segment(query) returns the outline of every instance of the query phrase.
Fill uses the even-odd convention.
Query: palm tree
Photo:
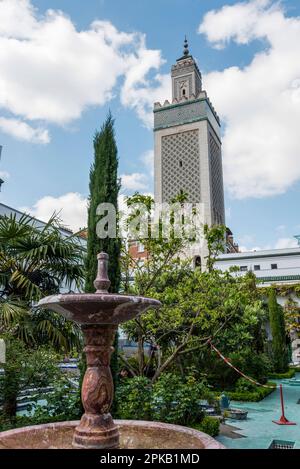
[[[36,306],[39,299],[46,295],[58,293],[62,287],[69,290],[81,287],[84,275],[83,264],[84,249],[75,235],[64,236],[60,229],[58,217],[54,214],[43,228],[37,227],[31,217],[24,215],[18,221],[15,215],[0,217],[0,332],[8,330],[27,344],[31,346],[48,343],[59,349],[63,348],[67,351],[79,345],[81,336],[78,327],[53,312],[39,310]]]

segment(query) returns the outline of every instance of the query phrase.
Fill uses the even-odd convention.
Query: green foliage
[[[269,373],[269,378],[272,379],[290,379],[294,377],[297,370],[294,368],[288,368],[290,369],[286,372],[282,373]]]
[[[200,423],[195,424],[191,427],[197,430],[201,431],[213,437],[218,436],[220,427],[220,423],[219,419],[208,416],[205,416]]]
[[[300,313],[297,300],[300,298],[300,283],[296,284],[280,285],[274,285],[267,287],[261,286],[259,290],[262,298],[264,299],[269,297],[270,290],[276,290],[276,295],[282,298],[285,298],[284,313],[286,330],[289,332],[300,332]]]
[[[219,254],[225,252],[225,242],[226,226],[222,225],[216,225],[210,228],[206,223],[204,226],[204,234],[207,245],[208,252],[208,256],[206,258],[206,266],[209,272],[213,270],[216,259]]]
[[[217,343],[222,351],[227,355],[236,351],[243,351],[247,346],[259,354],[263,348],[263,322],[266,314],[258,297],[254,278],[250,274],[243,277],[236,278],[227,272],[214,271],[201,273],[199,269],[191,270],[189,265],[180,263],[177,258],[169,261],[159,270],[154,268],[155,274],[149,274],[153,266],[151,259],[144,269],[135,279],[134,289],[136,293],[157,298],[163,304],[159,311],[150,310],[136,321],[130,321],[124,325],[124,329],[131,339],[152,344],[157,351],[152,357],[152,367],[147,365],[137,371],[140,375],[155,368],[154,376],[150,376],[155,381],[163,371],[170,369],[178,359],[184,364],[189,360],[197,363],[203,351],[209,351],[207,338],[217,338]],[[205,359],[201,362],[204,367],[203,372],[207,369]],[[215,361],[220,360],[215,356]]]
[[[57,365],[57,356],[52,352],[44,348],[34,349],[28,349],[24,343],[10,335],[6,334],[4,337],[6,345],[6,356],[7,360],[4,366],[4,373],[0,381],[0,394],[3,398],[3,414],[9,418],[15,416],[17,404],[17,397],[20,391],[21,391],[30,385],[40,387],[49,385],[56,379],[59,373]]]
[[[272,386],[272,388],[265,388],[257,386],[253,391],[240,391],[238,390],[230,392],[227,392],[228,397],[232,400],[239,401],[258,402],[260,401],[273,392],[276,388],[276,384],[271,382],[267,382],[268,386]]]
[[[197,383],[193,377],[188,377],[186,381],[183,381],[180,377],[170,373],[165,373],[161,375],[159,380],[155,382],[153,386],[152,405],[152,414],[153,420],[162,421],[168,423],[180,424],[185,425],[199,421],[204,416],[200,407],[200,397],[204,398],[207,390],[205,388],[202,383]]]
[[[59,419],[60,421],[69,420],[75,420],[80,418],[82,414],[82,411],[78,394],[73,385],[66,376],[61,375],[53,382],[54,388],[51,392],[43,394],[43,399],[47,400],[47,405],[43,406],[39,405],[34,405],[34,418],[42,421],[47,421],[47,417]]]
[[[257,386],[248,380],[242,377],[238,379],[235,386],[235,391],[238,392],[256,392],[257,388]]]
[[[208,339],[217,339],[221,349],[225,354],[242,351],[249,347],[259,355],[263,350],[265,311],[256,287],[256,280],[254,275],[250,273],[242,277],[233,276],[230,272],[213,271],[201,273],[200,269],[191,270],[191,260],[182,260],[180,254],[185,246],[186,239],[166,239],[161,238],[142,240],[148,254],[143,265],[139,265],[125,252],[122,257],[122,263],[124,270],[124,279],[128,279],[127,270],[134,267],[135,273],[134,283],[125,282],[123,286],[126,292],[155,298],[161,301],[162,307],[158,310],[150,310],[137,319],[124,324],[124,329],[130,339],[138,342],[138,368],[133,368],[127,363],[128,371],[132,374],[147,375],[154,383],[163,372],[194,365],[204,373],[210,372],[212,366],[207,366]],[[205,228],[205,234],[209,242],[211,263],[224,244],[225,227]],[[150,206],[152,202],[137,193],[129,200],[129,204],[143,203]],[[145,343],[151,344],[152,350],[149,360],[145,357],[144,348]],[[214,362],[220,360],[215,356]]]
[[[120,254],[121,244],[119,239],[108,237],[104,239],[100,239],[97,234],[97,224],[100,220],[101,216],[97,214],[97,208],[100,203],[111,203],[115,208],[117,214],[118,206],[118,197],[120,186],[117,173],[118,171],[118,164],[117,149],[114,130],[114,121],[110,113],[107,118],[100,131],[95,133],[94,142],[94,161],[90,171],[90,182],[89,186],[90,192],[88,214],[87,254],[85,262],[86,277],[85,282],[85,292],[95,292],[94,282],[97,272],[97,254],[101,252],[106,252],[109,256],[108,275],[111,282],[110,291],[116,293],[119,291],[120,283]],[[112,367],[112,372],[115,388],[117,387],[118,373],[118,362],[117,360],[118,348],[117,336],[114,343],[114,352],[111,359]],[[116,411],[115,406],[114,402],[114,410]]]
[[[100,131],[95,133],[94,142],[94,161],[90,171],[90,183],[89,187],[90,191],[88,217],[87,255],[85,263],[86,275],[85,292],[94,292],[95,290],[93,283],[96,277],[97,269],[97,253],[104,251],[109,255],[108,275],[111,280],[111,292],[118,292],[120,283],[120,240],[117,238],[110,238],[100,239],[97,235],[96,227],[101,218],[97,213],[97,208],[100,203],[111,203],[117,211],[118,207],[118,195],[120,187],[117,174],[118,166],[117,148],[115,139],[114,128],[114,121],[110,113]]]
[[[151,420],[151,384],[147,378],[143,377],[136,377],[131,379],[127,379],[118,386],[116,394],[117,406],[119,417],[123,419],[146,420]]]
[[[80,287],[83,276],[82,256],[83,250],[74,236],[66,237],[60,233],[59,219],[54,215],[42,229],[38,229],[29,216],[24,216],[18,221],[15,216],[0,216],[0,282],[2,290],[2,297],[15,298],[27,301],[39,300],[42,296],[58,292],[63,282],[68,287],[75,285]]]
[[[41,344],[48,344],[59,349],[71,350],[75,346],[79,347],[81,335],[79,328],[58,315],[32,308],[32,304],[45,295],[58,293],[62,284],[70,288],[75,286],[80,287],[83,277],[83,250],[75,236],[64,237],[59,230],[59,219],[54,215],[43,229],[37,229],[30,217],[24,216],[18,221],[15,216],[0,216],[0,283],[1,287],[0,306],[0,332],[9,332],[31,347],[35,347]]]
[[[187,425],[200,421],[203,417],[203,413],[200,406],[200,399],[206,399],[216,404],[212,391],[211,393],[204,383],[198,382],[191,376],[185,379],[170,373],[164,373],[160,377],[153,385],[150,380],[144,377],[138,377],[127,379],[121,383],[117,390],[118,410],[118,416],[123,419],[154,420],[169,423]]]
[[[286,344],[286,333],[284,317],[283,309],[277,302],[275,289],[271,289],[269,293],[269,314],[270,324],[272,336],[272,357],[274,369],[275,372],[280,373],[287,371],[288,367],[288,352]]]
[[[10,429],[32,425],[37,425],[47,423],[63,421],[76,420],[80,418],[82,414],[81,408],[77,393],[73,386],[66,377],[60,373],[51,384],[54,384],[53,391],[35,395],[36,404],[32,404],[31,408],[28,408],[34,413],[30,416],[9,416],[3,413],[0,417],[0,431],[5,431]],[[47,401],[46,405],[41,406],[36,402],[41,398]]]

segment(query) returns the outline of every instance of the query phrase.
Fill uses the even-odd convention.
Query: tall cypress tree
[[[284,314],[283,309],[277,302],[275,289],[271,287],[269,294],[269,300],[268,304],[269,308],[269,313],[270,325],[272,336],[272,354],[274,369],[278,373],[287,371],[288,365],[288,353],[286,341],[286,336]]]
[[[96,212],[97,208],[100,203],[109,203],[113,204],[117,213],[118,207],[118,196],[120,185],[117,174],[118,166],[117,146],[115,140],[114,121],[110,111],[100,131],[95,134],[93,143],[94,145],[94,161],[91,167],[90,174],[90,182],[89,187],[90,191],[88,217],[87,255],[85,264],[86,270],[86,275],[85,290],[87,293],[96,291],[93,283],[96,277],[97,269],[97,253],[104,251],[109,255],[108,275],[111,282],[110,291],[114,293],[118,292],[120,284],[120,251],[121,247],[119,238],[110,238],[100,239],[97,235],[96,230],[96,226],[101,217]],[[118,368],[117,356],[118,338],[117,333],[114,345],[115,350],[112,356],[111,363],[111,367],[115,388],[117,384]]]
[[[106,252],[109,256],[109,260],[108,273],[111,283],[110,291],[114,293],[118,292],[120,284],[120,241],[116,238],[109,238],[101,239],[97,236],[96,229],[97,224],[101,217],[95,213],[100,203],[109,203],[113,204],[116,210],[118,209],[118,195],[120,187],[117,174],[118,168],[117,146],[116,145],[114,129],[114,121],[110,112],[100,131],[95,133],[94,142],[94,161],[91,167],[90,174],[90,193],[88,215],[88,232],[87,247],[85,292],[94,292],[95,290],[93,283],[95,279],[97,271],[97,254],[102,251]]]

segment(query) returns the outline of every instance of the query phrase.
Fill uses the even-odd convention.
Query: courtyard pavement
[[[271,380],[278,384],[282,383],[285,405],[285,414],[287,419],[291,421],[296,422],[297,426],[278,426],[271,421],[280,419],[281,413],[279,387],[270,395],[261,401],[256,403],[231,401],[231,407],[248,410],[248,419],[244,421],[226,419],[226,423],[239,429],[236,432],[246,437],[235,439],[220,435],[216,439],[228,448],[237,449],[268,449],[273,440],[282,440],[295,442],[294,449],[300,449],[300,403],[296,404],[300,399],[300,386],[291,386],[284,384],[282,380]],[[297,373],[295,378],[300,379],[300,373]]]

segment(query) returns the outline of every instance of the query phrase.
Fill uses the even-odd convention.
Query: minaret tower
[[[172,67],[171,71],[172,87],[172,103],[166,100],[163,105],[155,102],[154,109],[154,132],[155,148],[154,152],[155,198],[156,203],[170,202],[173,197],[182,192],[188,193],[188,203],[203,203],[204,222],[211,226],[217,224],[225,224],[223,178],[221,148],[220,120],[206,93],[202,88],[202,76],[196,62],[189,51],[187,39],[185,37],[183,54]]]

